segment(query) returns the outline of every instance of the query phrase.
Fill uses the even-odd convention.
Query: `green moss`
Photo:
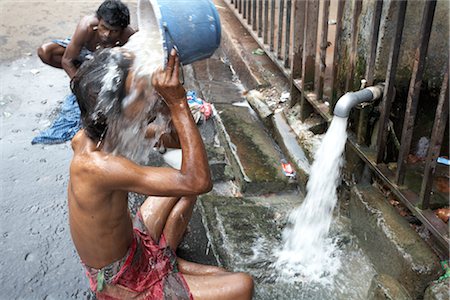
[[[226,125],[228,134],[229,134],[232,141],[236,146],[239,158],[244,166],[246,172],[250,179],[256,179],[259,181],[273,181],[277,176],[277,171],[274,166],[275,162],[274,160],[261,151],[260,146],[255,143],[251,131],[252,130],[244,121],[239,123],[238,123],[236,119],[224,113],[221,117]]]

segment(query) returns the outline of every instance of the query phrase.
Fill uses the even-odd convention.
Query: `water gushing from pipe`
[[[360,91],[347,93],[339,99],[334,111],[334,117],[327,132],[324,137],[318,150],[315,154],[314,162],[311,168],[310,176],[307,186],[307,195],[302,205],[293,211],[289,217],[289,224],[283,232],[283,248],[277,253],[278,259],[275,265],[283,274],[290,276],[299,276],[304,281],[313,281],[328,284],[332,283],[332,279],[339,271],[341,264],[339,257],[339,252],[334,242],[328,237],[334,209],[337,201],[337,188],[340,183],[340,172],[344,162],[343,155],[347,138],[347,121],[351,108],[360,103],[373,100],[381,97],[383,90],[383,85],[378,86],[366,88]]]

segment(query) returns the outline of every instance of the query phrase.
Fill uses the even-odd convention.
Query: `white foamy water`
[[[138,21],[139,31],[132,35],[129,40],[122,48],[133,56],[133,63],[130,71],[134,74],[128,94],[121,102],[121,113],[108,120],[108,130],[105,140],[106,149],[116,155],[122,155],[140,164],[145,164],[154,148],[162,135],[171,131],[171,117],[167,106],[151,84],[151,76],[158,68],[163,67],[166,56],[163,46],[159,27],[156,21],[150,1],[146,0],[140,0],[138,4]],[[119,71],[117,67],[107,66],[108,72],[104,79],[102,91],[105,90],[106,95],[114,86]],[[145,139],[146,131],[149,125],[153,128],[154,137],[150,139]],[[138,94],[138,90],[143,91]]]
[[[283,232],[283,246],[276,254],[278,259],[275,265],[282,275],[290,279],[294,277],[303,282],[318,282],[326,284],[331,284],[335,275],[339,272],[341,266],[339,250],[328,235],[333,216],[333,211],[337,201],[337,187],[340,182],[340,173],[343,162],[343,153],[347,137],[346,128],[348,119],[334,117],[328,130],[324,137],[320,146],[315,155],[315,159],[312,166],[309,180],[307,184],[307,194],[303,203],[289,215],[289,224]]]

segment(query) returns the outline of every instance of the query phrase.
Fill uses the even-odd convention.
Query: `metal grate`
[[[363,0],[226,0],[229,6],[265,52],[275,63],[291,83],[291,105],[299,103],[301,112],[300,117],[303,121],[314,111],[328,121],[332,118],[331,112],[338,98],[348,91],[352,91],[358,88],[355,76],[358,65],[357,56],[358,38],[361,33],[360,22]],[[432,0],[413,3],[424,6],[421,29],[418,37],[416,55],[411,63],[413,67],[408,92],[403,100],[407,104],[403,117],[404,121],[395,172],[391,171],[384,160],[388,137],[389,120],[396,91],[395,86],[400,57],[408,0],[393,1],[396,15],[391,19],[394,36],[388,52],[386,73],[384,79],[385,87],[383,97],[379,106],[380,113],[379,126],[375,150],[364,144],[365,126],[359,126],[358,130],[349,139],[350,146],[371,169],[428,228],[448,253],[449,237],[448,227],[430,211],[430,202],[437,158],[440,153],[449,114],[448,65],[444,66],[446,74],[443,81],[437,106],[434,125],[430,134],[430,147],[424,165],[424,174],[419,192],[412,192],[411,187],[405,186],[405,177],[417,113],[429,42],[437,0]],[[361,76],[364,76],[368,86],[373,85],[375,72],[381,19],[384,1],[380,0],[371,2],[371,17],[369,24],[370,33],[368,51]],[[350,16],[350,32],[343,33],[344,16]],[[364,123],[366,116],[361,113],[359,120]],[[345,38],[348,46],[343,47]]]

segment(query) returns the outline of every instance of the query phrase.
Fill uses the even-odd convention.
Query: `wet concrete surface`
[[[31,145],[31,140],[39,131],[48,127],[56,115],[60,103],[69,92],[69,80],[64,71],[44,65],[36,55],[36,49],[42,42],[57,38],[63,38],[71,35],[81,17],[94,12],[102,1],[71,1],[67,2],[39,1],[1,1],[0,2],[0,147],[1,154],[0,189],[0,207],[2,216],[0,220],[0,248],[2,254],[0,258],[0,299],[90,299],[87,280],[71,240],[69,231],[66,199],[69,165],[72,154],[70,143],[55,145]],[[128,2],[131,12],[135,6],[134,2]]]
[[[41,130],[47,128],[57,114],[60,104],[69,91],[69,80],[63,71],[42,64],[35,54],[35,49],[43,42],[55,38],[64,38],[72,33],[80,17],[95,10],[102,1],[39,2],[35,1],[23,1],[17,2],[0,0],[0,147],[1,155],[0,188],[2,218],[0,220],[0,268],[0,299],[92,299],[87,280],[72,242],[69,231],[66,199],[67,195],[68,169],[72,153],[69,143],[57,145],[31,145],[31,140]],[[266,268],[264,264],[253,252],[252,248],[241,245],[242,240],[249,244],[258,240],[256,234],[261,223],[270,238],[269,249],[279,241],[279,231],[284,225],[284,217],[289,209],[297,205],[302,196],[295,194],[291,198],[283,196],[284,201],[280,207],[275,205],[271,198],[254,200],[241,207],[241,201],[233,197],[240,192],[231,185],[215,183],[213,195],[225,195],[234,199],[220,204],[223,198],[201,199],[194,213],[191,229],[179,252],[180,256],[196,262],[215,264],[218,259],[220,263],[235,270],[249,271],[255,275]],[[198,79],[190,86],[200,92],[205,99],[224,107],[231,107],[233,102],[241,102],[243,88],[235,84],[236,79],[229,73],[223,56],[215,55],[215,64],[209,63],[196,64],[194,70],[186,68],[187,76],[195,75]],[[224,227],[236,241],[231,246],[235,253],[244,253],[242,261],[231,255],[229,261],[220,261],[227,258],[227,247],[214,251],[212,247],[223,246],[221,241],[212,246],[206,235],[214,236],[214,231],[206,232],[201,222],[208,210],[209,224],[215,224],[213,219],[219,211],[225,218]],[[265,296],[258,294],[257,299],[313,299],[313,296],[299,293],[297,286],[290,290],[283,285],[263,285]],[[136,22],[134,18],[135,2],[126,1],[132,11],[132,25]],[[260,207],[264,200],[271,205],[271,210]],[[249,217],[243,218],[247,208]],[[267,219],[278,221],[267,223]],[[254,262],[247,258],[258,258]],[[263,273],[258,279],[265,279]],[[208,139],[207,144],[215,143]],[[142,199],[131,203],[138,204]],[[214,210],[213,204],[220,208]],[[254,212],[260,212],[259,218]]]

